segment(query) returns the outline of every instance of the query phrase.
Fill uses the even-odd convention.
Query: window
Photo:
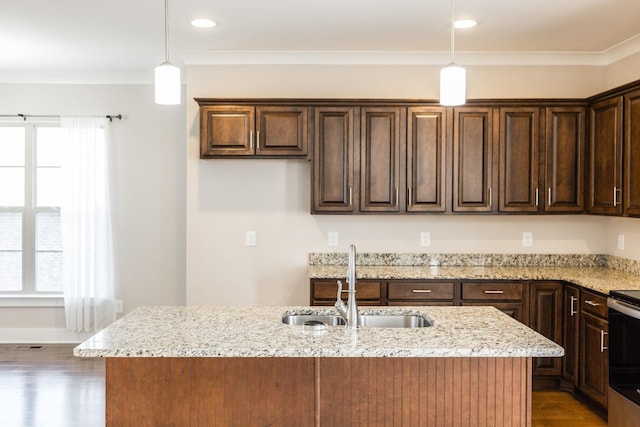
[[[60,140],[61,133],[59,125],[54,123],[1,123],[0,128],[0,294],[13,293],[62,293],[62,248],[60,214],[60,175],[61,171]]]

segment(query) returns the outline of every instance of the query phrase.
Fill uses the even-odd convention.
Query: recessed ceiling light
[[[211,28],[216,26],[215,22],[209,19],[199,18],[201,19],[195,19],[191,21],[191,25],[195,27],[202,28]]]
[[[463,29],[475,27],[478,23],[474,20],[468,19],[461,19],[463,20],[458,20],[454,22],[454,27],[458,29]]]

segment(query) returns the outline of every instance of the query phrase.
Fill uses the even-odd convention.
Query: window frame
[[[37,214],[49,212],[60,213],[60,207],[40,207],[36,206],[38,164],[37,159],[38,129],[46,127],[60,127],[60,119],[42,119],[26,121],[19,121],[15,120],[0,121],[0,127],[24,127],[25,131],[24,175],[24,206],[20,207],[13,206],[9,207],[0,205],[0,213],[11,212],[22,213],[22,282],[21,290],[4,291],[0,289],[0,306],[60,306],[63,290],[55,291],[50,290],[42,291],[36,289],[36,262],[37,254],[36,229]]]

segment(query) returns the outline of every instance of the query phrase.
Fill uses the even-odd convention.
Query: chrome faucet
[[[355,294],[356,294],[356,249],[355,245],[350,245],[349,252],[347,275],[346,279],[348,286],[348,298],[346,306],[342,300],[342,290],[343,286],[342,282],[338,280],[338,286],[337,299],[335,305],[336,308],[342,317],[346,320],[348,329],[356,329],[359,321],[359,317]]]

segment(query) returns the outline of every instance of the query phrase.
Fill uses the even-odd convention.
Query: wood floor
[[[46,345],[40,348],[23,345],[0,345],[0,427],[98,427],[104,425],[105,402],[104,389],[104,360],[73,358],[71,345]],[[532,427],[594,427],[607,426],[607,423],[568,393],[557,391],[550,392],[533,392],[533,406]]]

